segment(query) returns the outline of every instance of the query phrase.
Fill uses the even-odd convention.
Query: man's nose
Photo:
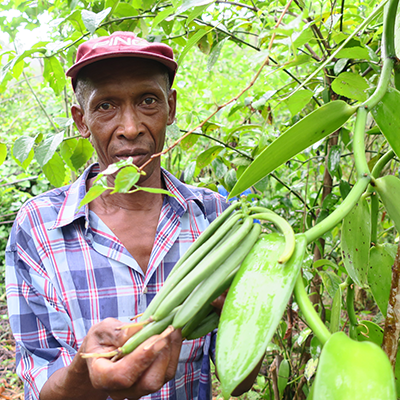
[[[128,139],[133,139],[138,136],[143,132],[144,127],[137,112],[131,107],[127,107],[127,108],[123,110],[120,121],[117,133],[120,136],[122,136]]]

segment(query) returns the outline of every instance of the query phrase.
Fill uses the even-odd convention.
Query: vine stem
[[[357,172],[359,178],[366,175],[370,175],[370,172],[366,158],[365,153],[365,142],[364,138],[365,128],[368,112],[366,108],[362,106],[360,106],[357,111],[356,122],[355,122],[353,142],[353,148],[355,165]]]
[[[196,130],[203,127],[205,123],[206,123],[221,110],[233,102],[236,101],[246,92],[253,86],[259,77],[264,67],[269,64],[270,58],[268,54],[255,75],[249,84],[245,88],[240,91],[240,93],[223,104],[216,107],[218,108],[213,112],[198,125],[189,131],[178,139],[168,147],[164,150],[158,153],[152,155],[150,159],[139,168],[139,170],[143,170],[152,160],[161,156],[165,154],[177,146],[180,142],[191,134]],[[279,26],[290,5],[293,0],[289,0],[285,8],[282,12],[280,17],[277,22],[274,28],[275,29]],[[270,50],[275,37],[275,35],[273,35],[268,46],[268,50]]]
[[[295,283],[294,293],[296,297],[296,300],[299,306],[302,311],[307,322],[310,327],[323,346],[331,336],[331,334],[328,329],[322,321],[309,299],[304,286],[303,279],[302,275],[300,273]]]
[[[345,218],[345,217],[352,209],[356,204],[359,199],[367,187],[370,181],[371,181],[370,175],[364,176],[356,182],[352,189],[347,196],[343,201],[340,206],[327,217],[304,233],[308,244],[314,241],[320,237],[325,233],[330,230]]]

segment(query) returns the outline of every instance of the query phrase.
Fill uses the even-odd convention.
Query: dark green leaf
[[[342,295],[340,287],[338,287],[338,289],[335,294],[333,299],[331,311],[330,328],[331,333],[335,333],[335,332],[339,331],[340,325],[341,306],[342,304]]]
[[[224,177],[228,170],[228,168],[222,160],[218,157],[211,162],[215,175],[218,180],[222,179]]]
[[[77,170],[83,166],[84,166],[87,161],[92,157],[94,150],[92,145],[88,139],[81,138],[80,137],[71,157],[71,162],[75,170]]]
[[[77,145],[78,141],[78,139],[74,138],[70,138],[72,139],[65,140],[61,143],[60,148],[60,154],[63,159],[70,169],[74,170],[75,169],[71,161],[71,157]]]
[[[285,389],[286,388],[289,377],[290,371],[290,365],[288,360],[284,359],[280,362],[278,373],[278,389],[281,396],[282,396]]]
[[[340,193],[343,200],[347,197],[348,193],[351,191],[351,187],[349,183],[347,182],[348,181],[340,180],[339,187]]]

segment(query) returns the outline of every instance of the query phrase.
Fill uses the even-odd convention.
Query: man
[[[146,175],[140,178],[139,185],[169,190],[175,197],[141,191],[131,194],[104,194],[85,207],[79,208],[79,204],[98,173],[119,160],[133,157],[133,162],[140,166],[163,148],[167,126],[175,121],[176,93],[171,87],[177,67],[170,47],[157,43],[149,43],[128,32],[116,32],[110,36],[90,40],[79,47],[75,64],[68,70],[79,104],[72,107],[72,116],[81,135],[91,140],[98,157],[98,164],[91,165],[73,185],[49,191],[27,202],[17,216],[6,250],[7,291],[10,321],[17,344],[17,371],[25,382],[25,400],[39,399],[136,399],[149,394],[151,399],[210,399],[209,353],[213,346],[211,336],[181,343],[180,332],[150,339],[128,356],[114,363],[104,358],[83,359],[81,353],[106,352],[121,346],[133,332],[117,329],[132,317],[144,311],[179,258],[199,235],[227,206],[222,197],[208,190],[186,186],[162,168],[158,157],[145,167]],[[109,184],[113,183],[115,176],[108,176]]]

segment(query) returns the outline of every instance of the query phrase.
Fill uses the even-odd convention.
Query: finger
[[[177,367],[178,366],[181,347],[182,345],[182,340],[181,329],[179,329],[172,333],[170,337],[171,341],[170,346],[171,349],[170,354],[170,359],[167,370],[165,380],[165,382],[167,382],[173,378],[175,376]]]
[[[142,344],[134,351],[116,362],[103,358],[88,360],[89,370],[90,375],[93,386],[98,389],[102,388],[106,390],[120,390],[128,388],[132,386],[149,366],[153,363],[157,356],[165,347],[169,346],[168,339],[158,340],[158,336],[154,336]]]

